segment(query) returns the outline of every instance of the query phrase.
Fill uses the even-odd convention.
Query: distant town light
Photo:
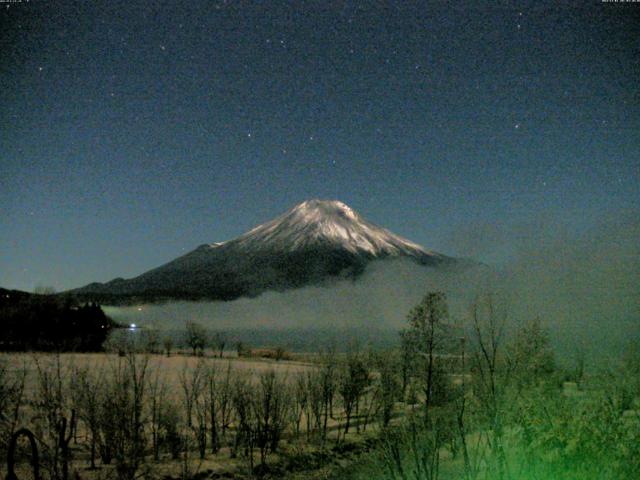
[[[130,324],[130,330],[135,330],[137,327],[135,323],[131,323],[133,324]]]

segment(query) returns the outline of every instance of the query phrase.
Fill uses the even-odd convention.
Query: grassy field
[[[180,373],[195,368],[199,363],[204,362],[208,365],[221,371],[230,368],[235,372],[256,377],[261,373],[268,371],[274,371],[283,376],[292,378],[317,367],[311,362],[294,360],[290,361],[278,361],[260,358],[240,358],[233,354],[226,355],[222,358],[212,354],[201,357],[191,355],[187,352],[177,352],[169,356],[157,354],[139,355],[148,359],[148,368],[151,373],[161,373],[172,388],[178,388]],[[122,359],[117,353],[67,353],[63,354],[35,353],[0,353],[0,363],[6,365],[8,369],[15,372],[25,370],[29,381],[28,385],[30,389],[34,388],[34,383],[37,379],[37,366],[49,367],[56,363],[59,357],[62,369],[69,372],[75,368],[106,372]]]

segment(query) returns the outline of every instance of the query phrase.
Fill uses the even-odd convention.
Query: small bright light
[[[136,325],[137,324],[134,323],[130,324],[130,328],[133,329],[137,328],[136,327]]]

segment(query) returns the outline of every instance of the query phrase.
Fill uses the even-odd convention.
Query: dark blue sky
[[[639,207],[640,192],[640,4],[616,4],[597,1],[398,2],[300,1],[51,1],[0,3],[0,286],[30,290],[41,284],[63,289],[120,276],[131,277],[205,243],[230,239],[309,198],[341,199],[370,220],[428,247],[448,254],[467,255],[451,240],[471,226],[492,225],[507,228],[541,218],[578,231],[609,215]]]

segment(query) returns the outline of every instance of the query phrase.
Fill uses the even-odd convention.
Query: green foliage
[[[579,395],[569,395],[549,385],[540,385],[528,388],[518,403],[516,422],[517,428],[513,446],[521,463],[521,468],[532,478],[561,478],[570,480],[587,478],[616,479],[640,479],[640,412],[623,409],[625,398],[624,385],[630,377],[608,374],[605,378],[590,384],[588,390]]]
[[[364,478],[402,480],[430,478],[477,480],[532,480],[563,479],[633,480],[640,478],[640,344],[631,343],[624,354],[622,365],[608,370],[600,376],[585,376],[582,367],[577,377],[581,383],[567,382],[562,386],[547,332],[538,318],[507,336],[509,318],[505,307],[489,294],[478,299],[472,306],[469,370],[463,368],[458,383],[449,387],[450,393],[439,406],[432,404],[427,422],[416,422],[413,416],[382,430],[378,456],[347,476],[340,470],[340,478]],[[404,368],[421,357],[428,360],[438,329],[447,317],[444,296],[429,293],[409,316],[409,329],[403,333],[402,363]]]

